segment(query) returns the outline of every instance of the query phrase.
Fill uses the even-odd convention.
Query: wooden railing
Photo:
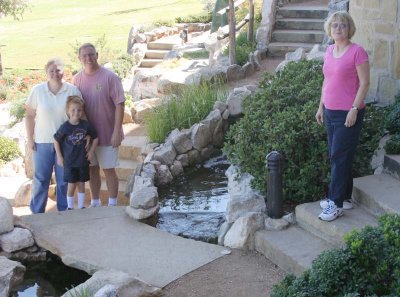
[[[219,40],[223,39],[229,36],[229,60],[231,65],[236,63],[236,32],[240,30],[247,22],[248,24],[247,39],[249,42],[253,42],[254,30],[254,0],[229,0],[229,5],[222,9],[217,12],[218,15],[222,15],[226,13],[228,14],[228,20],[229,32],[218,36]],[[249,12],[242,21],[236,24],[235,13],[235,9],[247,1],[249,2]]]

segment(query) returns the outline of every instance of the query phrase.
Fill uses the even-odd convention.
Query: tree
[[[24,11],[27,9],[28,5],[28,0],[0,0],[0,18],[9,15],[13,17],[13,18],[17,20],[21,18]],[[1,51],[0,54],[0,75],[2,75],[2,68]]]

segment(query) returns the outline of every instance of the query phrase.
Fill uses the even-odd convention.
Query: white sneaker
[[[344,210],[348,210],[353,208],[353,205],[352,200],[348,199],[349,200],[344,200],[343,203],[343,208]],[[320,207],[323,209],[327,208],[328,206],[329,199],[326,198],[320,201]]]
[[[341,216],[344,214],[343,209],[344,208],[338,208],[333,201],[329,201],[328,203],[328,207],[324,209],[322,213],[318,216],[318,218],[324,221],[332,221]]]

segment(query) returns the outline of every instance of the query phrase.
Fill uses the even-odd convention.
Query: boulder
[[[229,95],[227,99],[227,103],[229,112],[231,116],[235,117],[236,116],[240,116],[242,113],[242,103],[244,99],[250,95],[251,95],[251,91],[249,90],[245,87],[241,87],[239,88],[235,88]]]
[[[156,178],[157,172],[155,165],[150,162],[150,163],[145,164],[142,168],[142,170],[140,176],[144,179],[149,178],[151,182],[152,183],[154,184]],[[136,184],[136,179],[135,182]]]
[[[134,102],[131,111],[132,116],[135,121],[135,122],[140,123],[144,122],[146,116],[150,113],[153,108],[162,104],[162,99],[158,98],[153,98],[149,99],[143,99],[139,101]]]
[[[103,288],[108,285],[116,289],[116,295],[119,297],[154,297],[161,296],[161,289],[152,286],[146,283],[128,275],[127,273],[111,269],[107,270],[101,270],[94,273],[92,277],[85,282],[77,286],[65,293],[62,297],[70,297],[77,296],[76,294],[87,291],[91,296],[96,295],[98,291],[105,290],[102,292],[112,292],[111,287]],[[104,296],[110,296],[109,294]]]
[[[255,190],[251,188],[251,182],[255,178],[248,173],[239,174],[239,169],[236,165],[232,165],[226,170],[225,174],[228,178],[228,191],[231,195],[249,197],[263,197],[260,191]]]
[[[254,250],[254,233],[259,230],[264,228],[264,223],[265,215],[261,213],[248,213],[247,215],[240,218],[234,223],[225,236],[224,245],[232,248],[247,249]]]
[[[139,191],[140,189],[154,186],[153,180],[151,178],[140,176],[135,176],[135,179],[134,184],[132,190],[134,192]]]
[[[297,48],[294,52],[290,52],[286,53],[285,58],[285,60],[294,61],[299,61],[305,58],[306,53],[304,48],[300,47],[301,48]]]
[[[244,78],[244,72],[241,66],[237,65],[238,64],[234,64],[229,66],[226,73],[227,79],[230,83],[230,81],[235,81]]]
[[[0,245],[2,249],[6,252],[12,252],[26,248],[31,246],[34,245],[34,241],[32,233],[29,230],[21,228],[16,227],[10,232],[0,235]]]
[[[10,203],[7,198],[1,197],[0,198],[0,234],[8,233],[14,229],[13,211]]]
[[[14,198],[14,207],[28,206],[30,204],[32,187],[32,180],[28,180],[21,185],[17,191]]]
[[[191,138],[193,145],[194,148],[200,151],[200,150],[208,145],[211,141],[212,131],[211,133],[210,128],[208,124],[200,123],[193,125],[192,130]]]
[[[268,217],[267,219],[266,217],[264,224],[265,224],[265,228],[266,230],[275,231],[280,231],[285,229],[289,227],[290,223],[286,220],[282,218],[280,219],[273,219]]]
[[[198,150],[194,149],[187,153],[189,165],[193,165],[197,164],[201,162],[201,158],[200,153]]]
[[[99,290],[98,290],[94,296],[95,297],[117,297],[117,288],[113,285],[108,284],[104,286]]]
[[[187,167],[189,165],[189,161],[188,154],[181,154],[176,157],[176,161],[179,161],[183,167]]]
[[[213,108],[214,110],[217,109],[219,110],[221,114],[227,109],[227,104],[223,102],[219,101],[216,101],[214,104]]]
[[[173,164],[170,167],[170,171],[173,177],[176,177],[182,174],[184,171],[183,167],[180,161],[176,160],[175,160]]]
[[[173,179],[173,177],[167,165],[161,165],[157,173],[156,181],[156,185],[162,187],[167,185],[171,183]]]
[[[190,130],[181,130],[183,131],[179,132],[172,137],[172,142],[176,150],[177,154],[183,154],[187,152],[193,148],[193,145],[190,134]]]
[[[19,284],[23,281],[23,277],[26,269],[21,263],[14,261],[10,260],[3,256],[0,256],[0,296],[5,296],[3,297],[9,296],[10,290]]]
[[[251,75],[255,72],[255,68],[254,64],[253,64],[249,62],[245,63],[247,64],[244,64],[242,68],[243,68],[244,76],[247,77]]]
[[[130,196],[130,206],[134,208],[148,209],[153,207],[157,205],[158,203],[158,196],[157,187],[152,186],[150,187],[143,187],[137,191],[133,191]]]
[[[217,124],[212,134],[212,144],[216,147],[220,148],[223,147],[225,137],[224,128],[224,121],[221,117],[221,119]]]
[[[158,161],[162,164],[169,165],[167,166],[172,165],[177,153],[172,143],[173,142],[168,142],[161,145],[154,150],[154,152],[153,159]]]
[[[228,202],[226,211],[225,215],[227,223],[232,223],[236,221],[236,220],[250,212],[265,212],[266,208],[266,204],[263,198],[258,196],[248,195],[233,195],[231,194]]]
[[[132,208],[131,206],[127,206],[126,209],[125,208],[127,215],[136,220],[143,220],[151,217],[155,215],[159,212],[160,206],[158,205],[155,206],[149,209],[140,209]]]
[[[131,112],[127,106],[125,106],[123,118],[123,124],[132,123],[133,123],[132,116]]]
[[[211,111],[205,119],[200,122],[206,125],[208,125],[209,129],[211,132],[212,133],[215,129],[220,120],[222,119],[220,111],[216,109],[215,109]]]

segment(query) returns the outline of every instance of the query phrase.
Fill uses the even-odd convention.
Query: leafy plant
[[[175,24],[174,20],[170,19],[157,19],[159,20],[155,20],[152,24],[155,28],[158,27],[166,26],[167,27],[173,27]]]
[[[93,296],[90,292],[88,288],[84,287],[82,287],[78,290],[77,288],[74,288],[68,292],[69,296],[67,297],[93,297]]]
[[[194,51],[184,52],[183,54],[183,58],[190,59],[207,59],[209,56],[209,52],[207,50],[203,49],[198,51]]]
[[[283,183],[285,198],[290,201],[302,202],[316,200],[324,196],[327,188],[329,167],[326,134],[325,129],[317,124],[315,120],[315,115],[319,102],[323,77],[321,62],[303,60],[299,62],[291,62],[281,71],[273,76],[268,73],[260,83],[260,91],[255,95],[248,98],[244,101],[244,117],[231,127],[227,135],[224,150],[230,161],[234,164],[239,165],[242,172],[248,172],[254,176],[253,186],[262,191],[266,191],[267,170],[265,164],[265,158],[268,153],[274,150],[279,151],[285,158],[283,173]],[[383,128],[378,119],[383,117],[384,110],[373,107],[368,107],[356,159],[354,162],[355,174],[364,175],[371,172],[370,161],[379,139],[383,133]]]
[[[112,61],[113,69],[115,72],[121,79],[126,77],[129,72],[134,65],[135,63],[133,56],[128,54],[122,54]]]
[[[175,22],[178,23],[210,23],[212,20],[212,13],[211,11],[209,12],[203,12],[199,14],[186,16],[187,17],[179,17],[175,18]]]
[[[392,135],[390,139],[388,141],[385,146],[385,150],[387,154],[400,154],[400,133],[398,134]]]
[[[400,133],[400,96],[396,96],[394,103],[389,107],[389,110],[387,115],[385,118],[385,127],[388,131],[389,133],[394,134]]]
[[[163,104],[154,108],[144,120],[149,138],[152,142],[163,142],[170,131],[176,128],[180,129],[189,128],[194,124],[205,118],[212,109],[214,103],[218,100],[225,100],[226,96],[226,91],[221,87],[221,83],[202,82],[200,85],[187,85],[178,91],[176,96],[168,100]]]
[[[17,144],[14,140],[1,136],[0,137],[0,164],[3,164],[8,162],[12,160],[21,155],[21,153]]]
[[[313,263],[311,268],[298,277],[291,275],[287,276],[282,282],[274,287],[271,297],[298,297],[302,296],[313,297],[323,296],[328,297],[345,296],[349,297],[364,296],[399,296],[400,290],[400,270],[399,266],[400,254],[400,240],[398,235],[400,231],[400,216],[396,214],[387,214],[379,219],[379,225],[375,227],[368,226],[361,230],[350,232],[345,238],[345,247],[341,249],[335,249],[323,252]]]

